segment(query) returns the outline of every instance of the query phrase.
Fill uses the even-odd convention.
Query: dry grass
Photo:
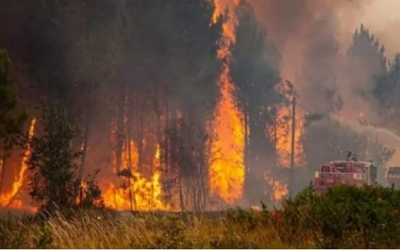
[[[28,222],[20,218],[8,216],[1,219],[0,224],[0,247],[5,248],[289,248],[298,247],[311,248],[313,244],[305,244],[301,246],[290,246],[280,241],[276,230],[259,215],[254,215],[251,220],[229,216],[211,219],[204,216],[192,216],[168,215],[158,216],[150,214],[122,216],[109,216],[103,213],[85,211],[87,212],[78,213],[67,219],[64,215],[58,214],[50,219],[43,222]]]
[[[400,245],[400,191],[391,188],[375,187],[365,187],[361,189],[355,187],[337,186],[323,195],[315,196],[312,191],[312,187],[307,188],[293,199],[285,200],[280,209],[268,210],[264,205],[262,211],[233,210],[223,213],[210,213],[206,215],[196,216],[188,214],[157,213],[147,214],[118,213],[107,210],[78,210],[59,213],[47,220],[37,221],[28,220],[20,215],[0,214],[0,248],[7,248],[199,248],[317,248],[321,249],[388,248],[398,249]]]

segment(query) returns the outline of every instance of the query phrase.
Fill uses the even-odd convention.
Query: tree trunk
[[[80,167],[78,174],[78,184],[80,185],[81,179],[82,181],[85,165],[86,164],[87,146],[89,137],[90,119],[91,107],[90,109],[91,104],[92,92],[92,82],[93,81],[89,80],[90,81],[88,93],[88,97],[85,109],[85,128],[82,152],[82,155]],[[88,10],[86,10],[86,38],[87,48],[89,51],[90,47],[90,28],[89,21]],[[90,51],[89,54],[89,58],[90,66],[92,61],[91,55]]]
[[[121,171],[123,145],[126,138],[125,139],[124,131],[125,101],[125,84],[121,84],[120,87],[119,91],[120,91],[118,104],[117,113],[117,135],[116,156],[116,163],[117,173]]]
[[[141,97],[137,97],[135,100],[137,105],[135,106],[137,118],[136,123],[136,128],[137,126],[136,133],[136,137],[138,153],[139,157],[138,162],[138,172],[143,172],[143,157],[144,159],[143,150],[143,132],[144,128],[143,115],[143,110],[139,110],[139,106],[143,105]]]
[[[78,180],[80,184],[81,179],[82,180],[85,167],[87,152],[87,147],[89,138],[90,118],[91,109],[90,108],[91,102],[90,104],[91,95],[91,91],[89,91],[88,103],[86,104],[85,125],[85,130],[83,143],[82,154],[81,162],[78,175]]]
[[[0,197],[1,197],[3,191],[4,185],[5,176],[6,170],[5,172],[6,160],[6,153],[4,152],[2,156],[1,162],[1,166],[0,181]],[[2,204],[1,198],[0,200],[0,205],[2,205],[1,202]]]
[[[242,196],[248,197],[247,193],[251,192],[251,188],[249,188],[249,187],[253,186],[251,177],[250,158],[250,153],[251,155],[250,148],[249,133],[248,129],[249,125],[249,114],[246,103],[245,105],[244,103],[243,113],[244,117],[244,162],[245,172],[244,179],[245,177],[243,191],[244,195]]]
[[[132,173],[134,176],[134,167],[132,164],[132,157],[131,152],[132,150],[131,145],[132,135],[133,123],[134,115],[133,113],[134,109],[131,105],[135,105],[133,100],[135,99],[134,97],[134,93],[135,93],[132,89],[132,87],[129,83],[127,93],[128,94],[127,107],[128,109],[127,116],[127,129],[126,127],[127,133],[126,146],[128,153],[128,167],[129,169]],[[133,200],[134,209],[137,210],[137,206],[135,190],[134,191],[135,178],[130,178],[129,184],[131,189],[130,192],[131,192],[130,197],[131,195],[131,203]]]

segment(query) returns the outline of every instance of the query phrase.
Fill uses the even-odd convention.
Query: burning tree
[[[207,123],[211,118],[212,112],[218,96],[218,89],[216,79],[219,69],[219,63],[215,56],[217,47],[215,45],[219,36],[220,22],[210,25],[213,8],[212,3],[201,0],[181,1],[141,1],[127,2],[127,34],[124,46],[127,52],[123,60],[119,82],[116,88],[109,91],[116,91],[118,98],[114,100],[116,108],[112,123],[112,166],[114,173],[126,169],[150,180],[160,170],[165,202],[177,204],[183,199],[190,198],[190,194],[183,193],[184,198],[179,195],[178,186],[182,185],[185,192],[186,188],[185,183],[204,183],[203,188],[196,188],[196,197],[204,197],[207,187],[204,173],[207,165],[208,155],[206,151],[208,141],[199,139],[207,135]],[[159,146],[159,167],[154,164],[157,147]],[[190,201],[185,207],[200,209],[198,205],[194,205],[194,201]],[[124,199],[129,200],[129,192],[125,192]],[[144,192],[147,190],[136,190],[136,192]],[[208,53],[198,53],[205,50]]]
[[[267,182],[263,177],[264,173],[270,174],[274,165],[274,149],[268,134],[266,132],[266,125],[271,122],[271,112],[266,108],[282,101],[281,96],[274,89],[276,85],[280,82],[279,70],[278,65],[271,64],[277,60],[276,56],[278,53],[272,45],[265,40],[266,35],[264,29],[257,21],[253,10],[250,4],[243,0],[241,0],[234,10],[237,18],[235,43],[232,47],[232,58],[231,69],[232,79],[236,87],[234,93],[235,99],[243,113],[245,132],[245,162],[246,168],[245,195],[251,204],[257,204],[261,197],[265,197],[265,191],[272,192],[267,187]],[[254,185],[258,187],[256,191],[253,187]]]
[[[52,212],[56,207],[62,208],[76,206],[77,183],[76,182],[77,166],[76,160],[81,156],[81,151],[74,150],[71,146],[72,141],[79,135],[78,127],[68,121],[68,115],[66,109],[56,103],[54,106],[48,109],[43,108],[41,121],[44,126],[43,131],[40,135],[36,135],[31,138],[27,138],[31,150],[31,154],[28,160],[28,165],[31,172],[31,180],[30,184],[31,190],[30,194],[33,200],[33,203],[41,209],[47,209]],[[94,197],[94,199],[98,199],[99,197]],[[97,196],[101,194],[97,192]]]
[[[28,116],[23,112],[18,111],[17,106],[17,94],[15,85],[13,83],[11,76],[11,61],[6,50],[0,47],[0,198],[2,194],[6,169],[6,161],[11,152],[11,146],[13,145],[10,140],[10,136],[21,132],[25,121]],[[0,202],[2,202],[1,198]]]

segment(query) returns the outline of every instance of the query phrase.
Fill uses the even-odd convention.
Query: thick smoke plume
[[[395,6],[398,2],[346,0],[324,0],[320,1],[306,0],[291,1],[287,0],[249,0],[253,7],[257,17],[267,31],[267,41],[275,44],[282,56],[282,78],[292,81],[299,94],[298,105],[302,115],[309,113],[330,113],[356,125],[361,118],[378,126],[384,126],[381,121],[380,104],[373,95],[376,85],[374,76],[386,72],[385,58],[393,58],[394,53],[398,52],[397,47],[393,45],[398,36],[394,34],[389,38],[392,33],[388,28],[384,28],[379,24],[396,22],[395,13],[381,11]],[[343,128],[352,130],[361,136],[367,137],[372,135],[384,145],[394,149],[400,149],[400,145],[383,138],[378,127],[373,134],[375,128],[361,129],[353,126]],[[353,35],[357,28],[361,38],[365,33],[366,29],[370,29],[370,34],[375,34],[379,39],[371,37],[371,44],[358,44],[353,47],[365,47],[365,51],[358,51],[352,47]],[[324,137],[329,130],[336,126],[331,122],[324,122],[326,129],[320,136]],[[344,140],[339,142],[343,150],[351,150],[352,144]],[[376,47],[382,54],[373,55],[366,47]],[[397,152],[388,164],[395,164],[400,158]],[[319,141],[312,141],[310,137],[306,143],[318,145]],[[336,160],[327,158],[320,159],[320,163],[330,160]],[[382,43],[390,49],[386,50],[381,49]],[[391,19],[383,13],[388,13]],[[306,176],[307,181],[312,177]],[[366,59],[375,57],[375,60]]]
[[[363,11],[363,6],[369,3],[366,1],[321,1],[299,0],[301,1],[277,0],[265,1],[259,0],[249,0],[254,8],[258,18],[263,24],[268,32],[267,36],[279,49],[282,54],[283,62],[283,68],[281,73],[283,78],[292,80],[300,93],[300,100],[308,108],[314,111],[323,111],[318,109],[325,106],[324,103],[323,93],[318,93],[318,89],[332,89],[336,83],[342,95],[348,89],[343,89],[340,82],[335,82],[331,79],[326,79],[327,75],[334,77],[339,65],[339,50],[344,51],[347,49],[350,39],[345,41],[340,35],[342,34],[341,28],[344,23],[351,23],[354,21],[350,17],[357,11]],[[304,69],[310,61],[319,61],[323,61],[323,64],[315,63],[311,73],[304,72]],[[351,96],[344,102],[352,102]],[[317,82],[310,81],[310,78],[315,78]],[[353,32],[358,27],[354,27]],[[350,103],[345,104],[352,106]],[[309,104],[307,100],[311,100]]]

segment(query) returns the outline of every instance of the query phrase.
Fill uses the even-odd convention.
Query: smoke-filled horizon
[[[308,184],[319,165],[330,160],[344,159],[346,150],[356,151],[360,157],[371,158],[381,165],[386,165],[385,146],[398,149],[393,140],[386,146],[380,132],[370,133],[344,122],[358,123],[360,119],[395,133],[399,124],[396,95],[400,90],[400,59],[395,57],[397,35],[382,26],[383,22],[396,22],[381,11],[383,5],[376,1],[250,0],[245,1],[225,0],[164,0],[93,0],[55,1],[47,0],[42,3],[6,1],[4,10],[0,10],[0,44],[8,50],[14,62],[14,74],[24,106],[36,106],[44,96],[49,102],[57,100],[66,106],[73,121],[77,121],[82,130],[82,136],[76,146],[85,150],[85,157],[78,162],[84,176],[100,167],[99,181],[107,206],[117,209],[129,209],[130,203],[126,179],[116,175],[126,168],[132,171],[137,181],[132,185],[139,209],[214,209],[222,205],[258,205],[258,201],[278,202],[288,193],[291,144],[291,99],[294,90],[298,95],[295,138],[296,192]],[[18,207],[17,199],[27,204],[27,192],[12,191],[14,176],[20,176],[20,160],[16,156],[3,168],[0,192],[3,206]],[[320,115],[340,118],[314,120]],[[29,108],[31,116],[38,117],[41,113]],[[395,154],[390,164],[400,160],[400,154]],[[16,197],[24,192],[24,198]],[[370,140],[365,136],[374,134]]]
[[[326,88],[332,88],[332,81],[322,78],[329,74],[334,75],[333,71],[339,71],[343,62],[339,58],[344,56],[351,45],[354,33],[363,24],[379,40],[380,44],[385,46],[384,56],[389,60],[393,60],[395,54],[399,52],[400,48],[395,45],[400,37],[390,31],[393,25],[385,26],[386,23],[400,22],[400,17],[393,11],[399,3],[398,1],[383,2],[370,0],[366,1],[352,0],[335,1],[327,0],[322,1],[302,0],[295,2],[291,1],[257,0],[249,0],[255,11],[258,20],[262,23],[266,30],[268,39],[276,45],[282,55],[282,69],[281,73],[284,78],[293,81],[296,86],[301,93],[303,98],[299,99],[309,110],[316,111],[325,104],[318,94],[314,94],[315,87],[313,81],[305,76],[304,67],[311,60],[319,63],[313,66],[313,73],[308,74],[318,74],[318,71],[329,71],[333,73],[325,72],[323,76],[317,77],[318,85],[322,85]],[[359,112],[373,112],[372,116],[376,120],[376,111],[373,103],[366,103],[358,98],[348,94],[347,79],[338,79],[335,83],[340,95],[347,95],[345,102],[344,112],[347,119],[357,118]],[[365,79],[358,79],[359,83],[351,83],[358,84],[363,88],[368,88],[369,92],[372,87]],[[309,103],[309,99],[317,99],[317,102]],[[354,107],[359,110],[353,112]],[[364,70],[360,66],[359,71]]]
[[[300,108],[299,114],[303,116],[308,113],[332,113],[357,124],[360,118],[379,126],[385,126],[382,117],[382,100],[376,97],[376,75],[385,74],[388,66],[387,61],[392,62],[399,50],[392,44],[399,37],[382,24],[398,19],[396,13],[382,10],[395,7],[397,3],[384,3],[376,1],[276,1],[248,0],[255,11],[256,18],[262,25],[266,32],[266,48],[270,47],[271,43],[276,47],[281,56],[281,65],[276,62],[273,66],[280,69],[281,77],[293,82],[300,96],[298,100]],[[400,149],[399,145],[393,144],[387,138],[383,140],[378,128],[371,140],[377,139],[383,145],[393,149]],[[216,2],[220,10],[228,8],[232,10],[238,1],[221,0]],[[332,146],[340,149],[344,155],[345,150],[353,150],[349,143],[342,142]],[[396,152],[389,164],[396,164],[400,158]],[[354,133],[359,133],[363,136],[369,135],[351,127]],[[317,162],[309,161],[309,164],[322,164],[324,160]],[[309,140],[307,144],[320,144]],[[325,156],[325,161],[334,159]],[[382,37],[376,36],[375,29]],[[288,134],[284,143],[288,144]],[[385,50],[381,50],[381,46],[385,46]],[[260,164],[270,166],[266,162]],[[354,37],[356,29],[358,35]],[[231,14],[234,20],[233,10]],[[300,146],[297,151],[302,150]],[[298,126],[303,122],[299,121]]]

